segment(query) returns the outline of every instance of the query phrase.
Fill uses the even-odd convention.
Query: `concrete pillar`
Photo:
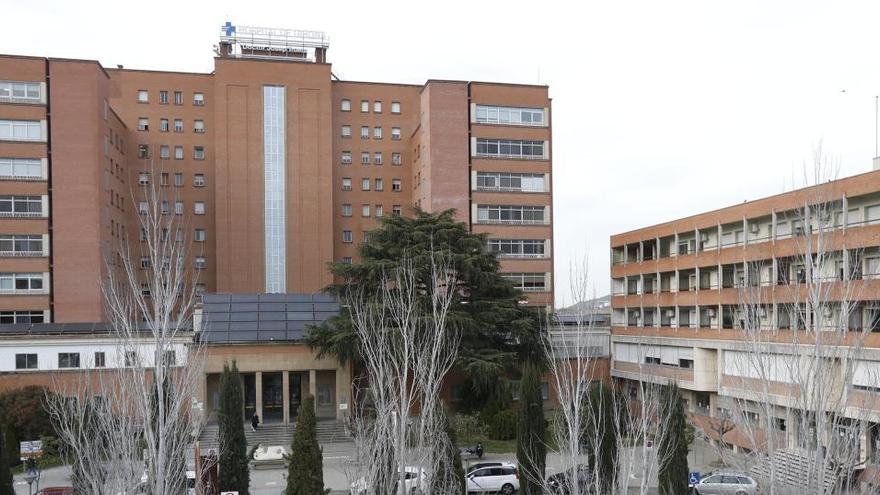
[[[309,393],[314,399],[314,403],[317,410],[318,399],[317,401],[316,386],[317,381],[316,376],[316,369],[309,369]]]
[[[283,389],[282,393],[283,397],[283,424],[290,424],[290,401],[289,378],[289,371],[286,370],[282,372],[282,385]]]
[[[263,404],[262,389],[262,372],[255,372],[255,406],[256,414],[258,415],[260,422],[264,421],[263,411],[262,408]]]

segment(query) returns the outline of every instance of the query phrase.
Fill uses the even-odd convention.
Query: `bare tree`
[[[101,284],[114,347],[105,368],[90,367],[73,383],[55,382],[55,394],[47,396],[48,407],[55,427],[74,466],[74,481],[83,493],[106,494],[135,493],[137,489],[156,495],[182,494],[186,483],[187,455],[204,422],[201,411],[192,407],[203,386],[204,347],[193,336],[191,315],[196,296],[196,270],[187,270],[188,250],[186,223],[168,206],[176,203],[161,186],[154,181],[132,194],[138,213],[139,239],[124,239],[109,253]]]
[[[383,275],[376,292],[356,289],[346,297],[358,337],[367,383],[356,392],[358,410],[352,419],[356,450],[355,462],[349,468],[351,478],[355,479],[359,493],[370,494],[407,493],[411,488],[442,487],[451,488],[455,480],[434,480],[437,473],[452,473],[449,469],[440,469],[442,462],[441,453],[456,446],[448,446],[442,416],[440,394],[443,379],[454,364],[460,339],[458,333],[449,320],[449,311],[456,294],[456,276],[447,257],[432,252],[428,283],[421,284],[411,258],[405,257],[395,269]],[[415,470],[415,481],[405,481],[407,468]]]

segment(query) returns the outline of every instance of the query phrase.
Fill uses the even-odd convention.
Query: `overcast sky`
[[[89,2],[84,0],[31,2],[5,0],[1,53],[97,59],[107,67],[212,71],[212,51],[222,23],[322,30],[331,37],[329,58],[341,79],[418,83],[430,78],[549,84],[553,103],[556,305],[568,304],[568,265],[589,252],[592,281],[599,295],[609,291],[609,235],[781,192],[802,184],[802,167],[818,144],[839,163],[841,177],[870,170],[875,145],[874,96],[880,93],[878,53],[880,2],[748,1],[466,1],[421,2],[345,1],[210,1]]]

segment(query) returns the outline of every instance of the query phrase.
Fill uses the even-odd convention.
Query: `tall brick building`
[[[357,246],[383,215],[406,214],[414,205],[433,212],[452,207],[474,231],[489,234],[489,248],[500,252],[503,272],[528,293],[530,304],[552,305],[551,117],[547,86],[430,80],[423,85],[338,81],[327,58],[328,43],[321,33],[223,26],[212,73],[193,73],[103,68],[97,61],[0,55],[0,319],[3,323],[103,321],[100,283],[105,257],[120,239],[137,237],[138,185],[154,181],[169,189],[168,214],[183,214],[195,246],[191,268],[198,271],[202,290],[213,293],[314,293],[331,282],[327,262],[354,260]]]

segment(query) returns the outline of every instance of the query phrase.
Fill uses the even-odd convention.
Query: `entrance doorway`
[[[260,421],[267,422],[281,422],[283,419],[283,381],[281,373],[262,373],[262,403],[263,417]]]
[[[296,372],[289,372],[289,389],[290,411],[290,419],[292,423],[297,416],[302,400],[302,373]]]
[[[256,385],[255,374],[244,374],[242,375],[244,390],[244,420],[250,421],[256,411]]]

